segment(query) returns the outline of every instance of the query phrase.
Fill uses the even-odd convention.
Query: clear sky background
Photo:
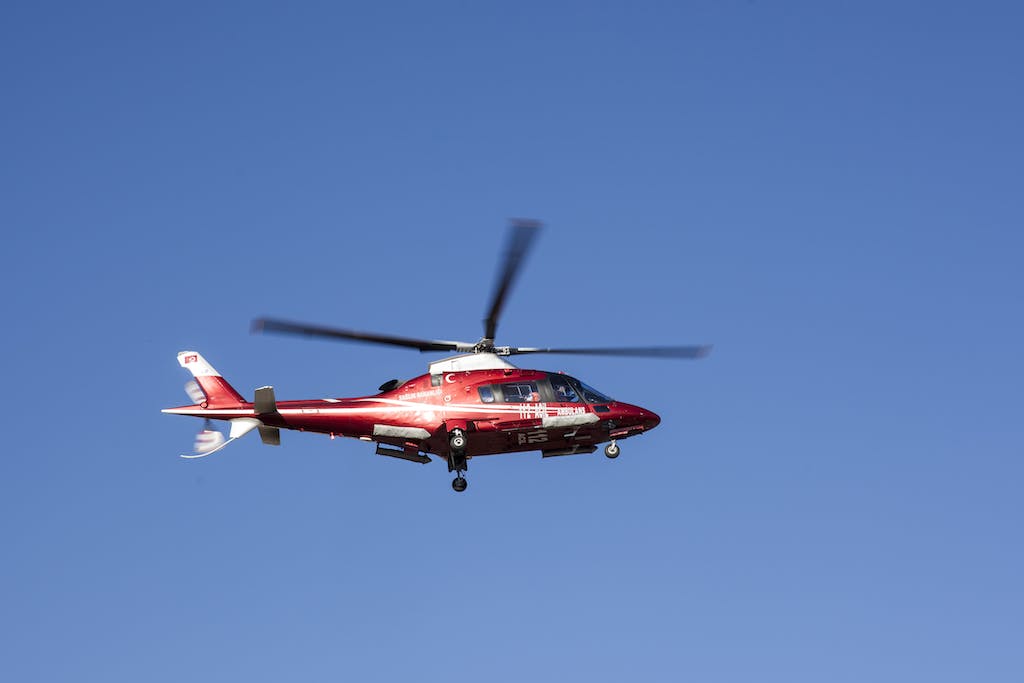
[[[1017,3],[709,2],[156,3],[6,3],[0,13],[0,185],[5,441],[0,466],[0,679],[7,681],[436,681],[1020,681],[1024,676],[1022,253],[1024,19]],[[181,461],[201,423],[158,411],[186,402],[177,351],[197,348],[243,392],[272,383],[279,398],[366,395],[387,379],[418,376],[434,356],[396,349],[248,334],[249,320],[262,314],[428,338],[478,339],[509,216],[539,217],[547,225],[507,308],[498,341],[516,345],[715,344],[712,357],[695,363],[564,357],[525,358],[519,365],[567,371],[620,399],[656,410],[664,422],[611,461],[599,455],[544,460],[531,453],[472,461],[466,494],[453,494],[444,464],[419,465],[375,456],[369,444],[287,432],[277,450],[250,436],[207,460]]]

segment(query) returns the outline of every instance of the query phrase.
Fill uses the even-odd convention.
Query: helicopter
[[[555,354],[686,359],[704,358],[712,349],[710,345],[635,347],[555,348],[500,346],[495,344],[498,323],[507,297],[540,230],[539,221],[520,219],[511,221],[505,253],[484,323],[484,336],[477,342],[430,340],[359,331],[264,317],[252,321],[252,333],[272,333],[397,346],[428,352],[454,352],[459,354],[429,363],[427,373],[403,382],[395,379],[381,385],[377,394],[358,397],[278,401],[271,385],[255,389],[253,402],[240,395],[200,353],[188,349],[177,354],[178,363],[193,375],[185,387],[193,404],[163,409],[164,413],[202,418],[205,424],[195,439],[194,452],[180,457],[199,458],[209,456],[250,432],[257,431],[264,444],[278,446],[282,429],[354,438],[375,444],[377,454],[426,465],[433,456],[446,461],[455,492],[466,491],[469,461],[478,456],[536,451],[547,457],[594,453],[603,442],[605,456],[614,460],[620,453],[619,441],[645,433],[659,425],[660,417],[649,409],[616,400],[567,374],[514,367],[506,358],[516,355]],[[213,420],[229,422],[228,438],[213,426]]]

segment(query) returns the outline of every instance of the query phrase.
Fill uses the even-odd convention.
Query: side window
[[[540,398],[536,382],[519,382],[501,385],[504,401],[510,403],[538,402]]]
[[[491,386],[481,386],[478,390],[480,398],[483,403],[493,403],[495,399],[494,393]]]
[[[566,378],[553,374],[549,376],[556,403],[557,402],[562,402],[577,403],[581,401],[580,397],[570,384]]]

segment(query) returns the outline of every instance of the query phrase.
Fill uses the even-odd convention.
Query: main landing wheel
[[[463,476],[458,476],[453,480],[452,484],[452,488],[457,492],[461,492],[465,491],[468,485],[467,481]]]
[[[455,428],[450,433],[450,446],[453,451],[462,451],[466,448],[467,441],[466,437],[462,429]]]
[[[607,445],[604,450],[605,455],[610,459],[613,459],[618,457],[620,453],[620,447],[616,444],[617,443],[613,441]]]

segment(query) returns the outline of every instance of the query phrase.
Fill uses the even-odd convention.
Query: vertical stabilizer
[[[200,388],[205,396],[207,407],[215,407],[238,406],[246,403],[245,399],[196,351],[182,351],[177,355],[180,366],[191,372]]]

